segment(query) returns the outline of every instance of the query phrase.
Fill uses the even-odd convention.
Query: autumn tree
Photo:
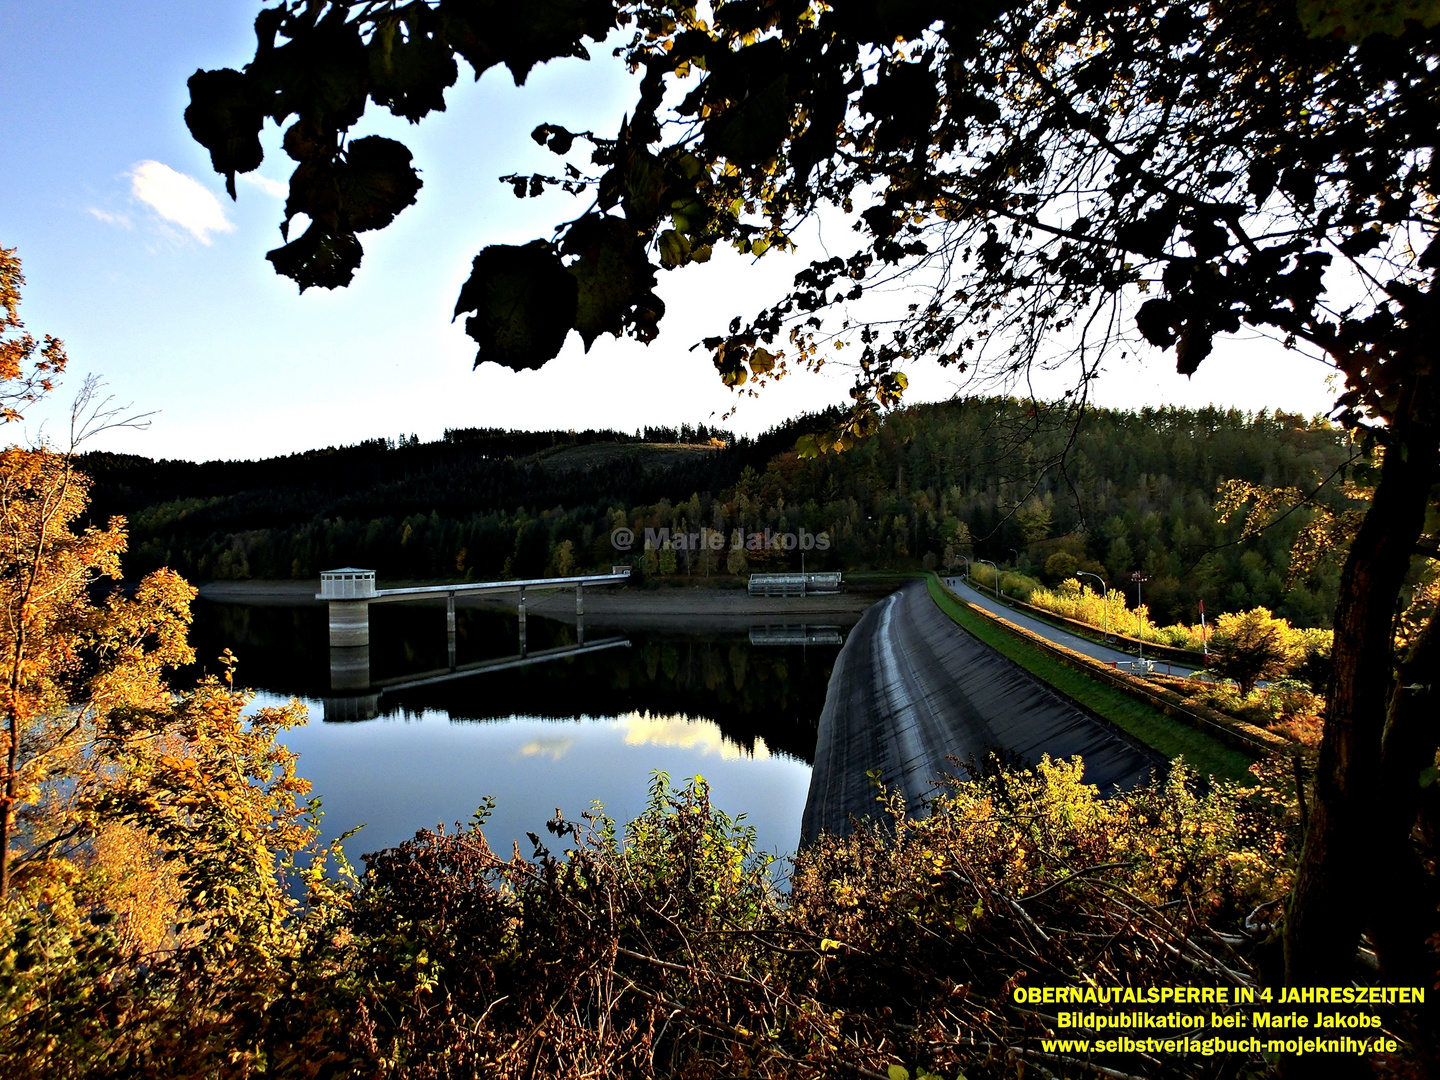
[[[738,576],[746,574],[749,568],[747,559],[743,548],[738,546],[732,546],[729,550],[726,560],[726,569],[729,574]]]
[[[0,249],[0,423],[20,419],[24,408],[52,389],[55,377],[65,370],[67,359],[62,342],[47,334],[40,344],[26,331],[19,315],[21,289],[25,282],[16,249]]]
[[[905,389],[904,364],[915,356],[1014,377],[1066,355],[1076,364],[1075,403],[1116,350],[1173,349],[1178,371],[1192,374],[1224,336],[1251,326],[1327,360],[1345,381],[1335,417],[1382,454],[1372,502],[1349,548],[1335,616],[1334,665],[1312,815],[1286,927],[1288,981],[1324,985],[1347,979],[1360,931],[1370,926],[1392,981],[1430,982],[1425,940],[1435,929],[1436,879],[1412,837],[1437,812],[1415,780],[1433,759],[1431,691],[1398,679],[1390,626],[1398,594],[1424,533],[1440,463],[1440,382],[1435,375],[1436,308],[1437,46],[1432,9],[1260,0],[1162,5],[1043,0],[967,5],[734,0],[707,11],[679,4],[567,0],[528,5],[502,19],[469,0],[413,2],[280,4],[257,18],[258,51],[245,69],[196,72],[186,121],[227,181],[261,163],[260,129],[267,117],[285,126],[284,149],[296,161],[285,218],[304,213],[312,225],[268,258],[303,287],[345,285],[361,260],[357,233],[386,225],[420,190],[407,148],[392,139],[345,137],[371,101],[415,122],[441,107],[463,59],[478,74],[503,63],[520,83],[536,62],[577,54],[622,27],[621,55],[640,76],[637,100],[612,133],[574,132],[546,123],[533,136],[561,158],[554,176],[506,177],[523,198],[559,185],[594,200],[542,240],[482,248],[456,302],[483,360],[534,368],[554,357],[571,328],[589,345],[601,332],[652,340],[664,310],[654,291],[659,273],[704,260],[722,243],[754,256],[793,248],[796,229],[813,214],[849,215],[861,241],[856,251],[810,262],[776,303],[705,343],[723,379],[736,386],[845,353],[858,366],[852,413],[842,425],[802,441],[805,453],[850,446]],[[909,285],[904,312],[863,307],[879,285]]]
[[[97,381],[87,379],[72,410],[71,450],[13,446],[0,450],[0,725],[0,951],[7,973],[0,983],[0,1071],[9,1076],[121,1074],[138,1059],[189,1061],[198,1074],[254,1059],[243,1030],[257,1003],[276,1000],[293,981],[280,979],[281,968],[304,947],[303,919],[285,881],[299,851],[312,850],[315,833],[295,755],[276,743],[277,732],[305,719],[299,703],[247,713],[250,697],[228,684],[234,658],[225,657],[227,674],[178,695],[169,683],[176,668],[194,659],[186,638],[194,589],[170,570],[155,571],[125,592],[104,586],[118,579],[126,538],[123,519],[81,529],[90,481],[76,469],[74,446],[99,429],[137,421],[99,395]],[[0,382],[0,397],[19,409],[49,388],[22,372],[19,381]],[[6,251],[6,309],[17,327],[19,263]],[[60,342],[46,339],[47,373],[54,373],[64,355]],[[310,892],[322,900],[335,894],[316,870]]]
[[[657,554],[658,573],[665,575],[673,575],[677,569],[677,555],[671,542],[667,539],[662,545]]]
[[[973,539],[968,524],[958,520],[946,538],[942,564],[947,571],[953,570],[970,559],[973,554]]]
[[[1303,644],[1284,619],[1276,619],[1269,610],[1259,607],[1249,611],[1225,614],[1217,618],[1210,638],[1208,668],[1237,682],[1242,697],[1248,696],[1258,681],[1280,679],[1293,668],[1303,654]]]
[[[103,608],[93,604],[88,589],[102,578],[118,579],[126,535],[118,518],[103,528],[73,529],[87,504],[88,480],[75,469],[74,446],[111,426],[143,426],[144,416],[128,416],[99,395],[100,383],[87,379],[71,411],[71,452],[13,446],[0,450],[0,671],[0,720],[4,723],[5,747],[0,777],[0,901],[9,893],[14,866],[50,861],[89,837],[72,811],[54,804],[74,800],[76,771],[92,767],[87,758],[100,718],[114,711],[147,707],[169,698],[162,673],[193,658],[184,640],[192,589],[171,572],[146,577],[133,600],[114,594]],[[20,419],[23,408],[53,389],[53,379],[68,363],[62,342],[48,335],[39,347],[19,318],[21,265],[14,249],[0,249],[0,423]]]

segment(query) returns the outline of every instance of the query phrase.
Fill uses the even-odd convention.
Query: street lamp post
[[[999,575],[998,567],[993,561],[982,559],[978,559],[978,561],[984,564],[991,565],[995,572],[995,589],[997,602],[1000,598]]]
[[[1139,656],[1143,661],[1143,618],[1141,612],[1141,599],[1143,582],[1148,581],[1148,576],[1136,570],[1131,576],[1137,587],[1137,637],[1139,641]]]
[[[960,555],[959,558],[964,560],[965,564],[965,568],[964,575],[967,582],[969,581],[970,575],[971,558],[966,556]]]
[[[1076,577],[1088,576],[1096,579],[1102,586],[1102,613],[1104,636],[1108,641],[1108,587],[1103,579],[1097,574],[1090,572],[1076,571]]]

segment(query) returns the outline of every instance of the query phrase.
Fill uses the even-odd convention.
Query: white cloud
[[[95,207],[86,207],[87,212],[97,219],[107,224],[118,225],[127,229],[132,228],[132,224],[128,216],[122,213],[110,213]]]
[[[214,194],[195,179],[157,161],[142,161],[135,165],[129,175],[132,181],[132,195],[153,209],[161,218],[182,228],[203,244],[210,244],[210,233],[235,231],[236,226],[226,217],[223,205]]]
[[[286,199],[288,195],[288,184],[268,178],[258,173],[238,174],[238,180],[258,188],[266,194],[278,199]]]

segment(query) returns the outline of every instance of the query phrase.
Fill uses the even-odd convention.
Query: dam
[[[941,775],[963,773],[951,758],[981,762],[989,750],[1001,750],[1034,765],[1047,752],[1052,758],[1083,757],[1086,781],[1105,791],[1139,785],[1165,759],[1049,687],[954,623],[933,601],[923,581],[912,581],[868,609],[850,634],[833,668],[818,728],[814,765],[802,825],[802,846],[822,832],[849,833],[852,821],[877,815],[876,793],[866,772],[878,769],[886,786],[903,791],[908,813],[921,812],[932,781]]]

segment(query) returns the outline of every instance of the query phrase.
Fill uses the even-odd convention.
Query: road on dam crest
[[[937,607],[923,582],[915,580],[869,609],[852,631],[834,666],[819,724],[812,778],[802,824],[802,845],[824,831],[848,833],[850,817],[873,817],[879,810],[867,770],[879,769],[887,786],[903,790],[909,812],[918,812],[934,778],[958,770],[950,758],[982,760],[987,749],[1002,748],[1033,764],[1047,753],[1053,758],[1083,757],[1086,780],[1104,791],[1135,786],[1164,760],[1066,699],[984,643],[964,631]]]
[[[943,582],[959,597],[972,605],[981,607],[995,615],[1022,627],[1048,640],[1108,664],[1127,665],[1136,658],[1134,654],[1097,643],[997,601],[987,592],[977,589],[956,577],[946,577]],[[1179,676],[1192,676],[1196,669],[1192,666],[1165,660],[1154,660],[1156,670]]]

